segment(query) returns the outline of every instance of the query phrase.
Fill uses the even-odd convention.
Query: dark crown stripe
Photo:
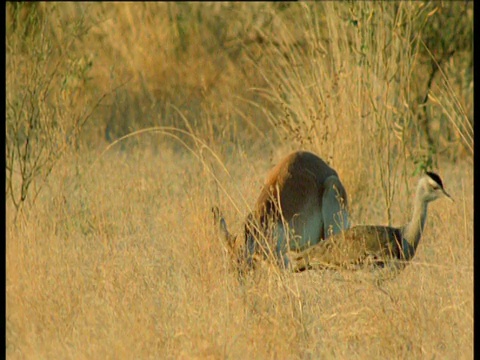
[[[443,184],[441,179],[440,176],[435,173],[431,172],[429,172],[427,171],[426,173],[430,178],[436,182],[443,188]]]

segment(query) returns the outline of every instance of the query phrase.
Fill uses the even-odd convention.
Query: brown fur
[[[226,231],[222,230],[235,259],[247,258],[247,262],[252,266],[253,260],[258,255],[264,258],[274,255],[276,244],[273,233],[275,225],[280,222],[290,224],[291,227],[300,229],[308,225],[313,212],[322,210],[322,198],[326,186],[331,186],[333,180],[335,187],[338,191],[339,199],[343,206],[347,207],[347,195],[338,177],[337,172],[316,155],[306,151],[297,151],[290,154],[280,161],[268,174],[264,185],[260,193],[253,210],[247,217],[245,224],[245,239],[243,243],[237,238],[232,242],[233,236]],[[255,241],[254,255],[248,252],[248,237],[253,237]],[[325,238],[325,229],[321,228],[318,238],[312,240],[313,244],[317,243]]]

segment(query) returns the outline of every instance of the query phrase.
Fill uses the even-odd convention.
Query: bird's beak
[[[444,190],[443,191],[444,194],[450,201],[455,202],[453,198]]]

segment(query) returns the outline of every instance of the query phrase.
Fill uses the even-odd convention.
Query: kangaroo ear
[[[218,207],[219,206],[212,206],[211,210],[213,214],[214,218],[214,223],[217,224],[218,224],[219,220],[221,217],[220,211]]]
[[[213,206],[211,209],[213,213],[214,219],[214,223],[217,228],[222,236],[223,240],[229,247],[233,249],[235,245],[235,243],[236,237],[229,233],[225,219],[223,217],[221,212],[217,206]]]

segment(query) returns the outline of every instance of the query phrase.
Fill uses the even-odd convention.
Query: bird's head
[[[423,195],[423,199],[428,202],[430,202],[440,198],[445,197],[453,201],[452,197],[445,191],[442,180],[441,180],[440,176],[435,173],[431,172],[427,172],[420,180],[419,184],[422,190]]]

